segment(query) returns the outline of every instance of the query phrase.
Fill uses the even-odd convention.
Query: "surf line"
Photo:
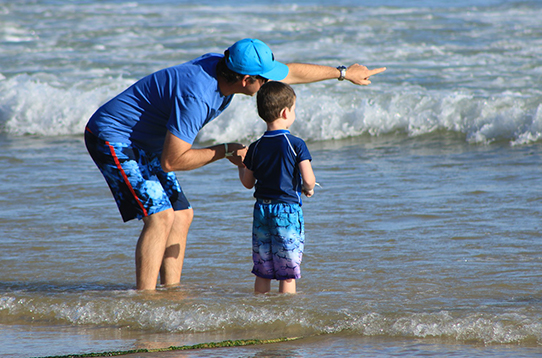
[[[260,340],[256,339],[236,340],[229,340],[218,342],[201,343],[196,345],[172,346],[166,348],[148,349],[143,348],[141,349],[128,350],[124,351],[117,351],[94,353],[74,354],[40,357],[43,358],[76,358],[99,357],[108,357],[125,355],[137,353],[149,353],[164,352],[188,350],[207,349],[229,347],[236,347],[256,345],[260,345],[285,342],[297,340],[304,337],[286,337],[288,338],[283,338]]]

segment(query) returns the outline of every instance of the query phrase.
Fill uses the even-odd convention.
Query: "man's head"
[[[270,79],[283,80],[288,74],[289,70],[287,66],[279,62],[274,60],[274,56],[269,47],[259,40],[253,39],[244,39],[237,42],[225,51],[225,55],[217,64],[216,71],[220,89],[224,95],[228,95],[239,93],[251,96],[257,93],[261,86]]]
[[[296,94],[292,87],[282,82],[270,81],[261,87],[257,94],[257,103],[258,113],[261,118],[268,123],[272,122],[281,117],[283,110],[293,111],[296,99]]]
[[[289,70],[287,66],[275,60],[271,49],[264,43],[257,39],[246,38],[235,43],[226,51],[226,65],[231,70],[242,75],[259,76],[269,80],[279,81],[284,79],[288,74]]]

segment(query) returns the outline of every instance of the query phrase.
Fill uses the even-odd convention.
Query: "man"
[[[272,80],[293,84],[308,83],[330,79],[348,80],[359,85],[368,85],[370,76],[383,72],[385,68],[370,70],[357,64],[347,67],[341,66],[337,68],[317,65],[294,63],[286,65],[276,61],[269,47],[261,41],[254,39],[243,39],[232,45],[223,55],[207,54],[186,63],[161,70],[143,78],[98,109],[88,122],[85,135],[87,149],[109,185],[124,221],[136,218],[143,220],[144,225],[136,247],[136,276],[137,290],[154,290],[159,275],[161,284],[167,286],[179,284],[180,280],[188,231],[193,218],[193,211],[173,172],[195,169],[226,157],[235,165],[240,166],[247,149],[240,143],[226,143],[203,148],[191,148],[199,130],[228,107],[235,94],[254,95],[265,82]]]

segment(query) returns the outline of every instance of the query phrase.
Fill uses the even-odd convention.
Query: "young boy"
[[[279,82],[268,82],[258,91],[257,98],[258,113],[267,124],[267,130],[261,138],[250,145],[244,161],[246,168],[239,167],[239,177],[244,186],[249,189],[256,187],[254,196],[257,200],[254,207],[253,238],[253,258],[254,266],[252,271],[256,276],[254,289],[257,294],[270,292],[271,279],[280,280],[279,293],[297,293],[295,280],[301,277],[300,266],[304,245],[304,222],[302,210],[301,192],[308,197],[314,194],[315,178],[311,164],[311,156],[304,141],[290,134],[288,129],[295,120],[295,106],[296,96],[294,91],[289,85]]]

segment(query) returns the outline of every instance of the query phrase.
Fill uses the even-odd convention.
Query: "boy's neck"
[[[288,129],[280,119],[278,119],[272,122],[268,123],[267,124],[267,131],[285,130],[289,130]]]

